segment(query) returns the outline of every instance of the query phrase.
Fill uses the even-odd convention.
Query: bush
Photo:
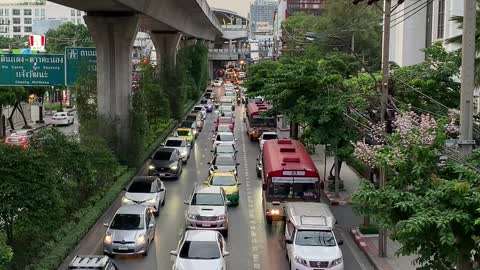
[[[97,194],[98,203],[82,209],[75,213],[72,220],[55,233],[53,239],[46,243],[45,244],[38,255],[41,259],[33,264],[30,265],[25,269],[30,270],[37,270],[56,269],[61,265],[64,260],[88,232],[91,228],[114,201],[123,188],[135,174],[134,170],[129,170],[119,177],[106,193],[101,196]]]

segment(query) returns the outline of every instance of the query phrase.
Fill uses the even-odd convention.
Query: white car
[[[177,250],[170,251],[170,254],[176,256],[176,260],[172,267],[172,270],[227,270],[226,266],[225,257],[231,255],[226,249],[226,243],[222,235],[218,231],[196,230],[188,230],[179,242]]]
[[[259,139],[259,145],[261,150],[263,150],[263,146],[265,142],[265,141],[269,140],[278,139],[278,134],[275,132],[263,132]]]
[[[152,209],[155,216],[158,216],[159,212],[159,208],[165,204],[165,197],[166,191],[164,183],[158,177],[152,176],[139,176],[134,178],[131,184],[125,189],[126,193],[124,195],[122,199],[122,205],[144,205],[149,207]]]
[[[69,125],[74,123],[74,117],[73,113],[69,112],[56,112],[52,117],[51,122],[52,126],[63,125]]]
[[[231,132],[218,132],[214,138],[214,141],[213,143],[214,149],[218,144],[223,143],[230,143],[235,144],[236,140],[233,133]]]
[[[205,106],[201,105],[197,105],[193,107],[192,111],[196,112],[200,112],[202,115],[202,119],[205,120],[207,116],[207,108],[206,110]]]
[[[163,146],[167,148],[171,148],[178,149],[180,153],[181,158],[184,164],[186,163],[189,158],[191,150],[191,147],[186,139],[184,139],[177,137],[168,137],[165,142],[161,144]]]

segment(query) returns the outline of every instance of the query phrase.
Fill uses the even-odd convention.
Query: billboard
[[[31,50],[41,51],[45,51],[45,47],[46,39],[45,35],[30,35],[29,38],[29,42]]]
[[[257,22],[256,25],[255,32],[268,32],[273,30],[273,26],[268,22]]]

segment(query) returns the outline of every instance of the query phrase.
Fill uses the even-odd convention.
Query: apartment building
[[[33,26],[35,22],[39,22],[47,20],[60,20],[63,22],[71,22],[75,24],[84,24],[83,18],[84,12],[77,10],[48,1],[34,0],[28,1],[24,0],[20,1],[16,0],[0,0],[0,36],[14,38],[18,38],[29,35],[33,33]]]
[[[428,47],[434,42],[443,42],[448,39],[455,36],[459,35],[463,32],[458,28],[458,24],[450,20],[452,16],[463,16],[463,1],[455,0],[439,0],[429,1],[407,0],[399,8],[392,13],[390,55],[390,60],[401,66],[407,66],[420,63],[424,61],[425,55],[422,50]],[[446,50],[453,50],[458,49],[458,45],[444,43]]]

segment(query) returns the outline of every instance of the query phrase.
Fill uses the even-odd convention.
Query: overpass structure
[[[165,67],[173,67],[175,63],[177,48],[182,37],[193,38],[212,41],[223,35],[221,24],[205,0],[51,0],[57,3],[87,12],[84,18],[95,43],[97,52],[97,91],[98,117],[104,122],[103,126],[105,130],[101,131],[103,135],[111,134],[111,129],[115,129],[114,138],[117,152],[123,159],[127,157],[131,140],[130,115],[130,97],[132,90],[132,70],[131,51],[138,30],[148,31],[156,48],[158,66]]]

